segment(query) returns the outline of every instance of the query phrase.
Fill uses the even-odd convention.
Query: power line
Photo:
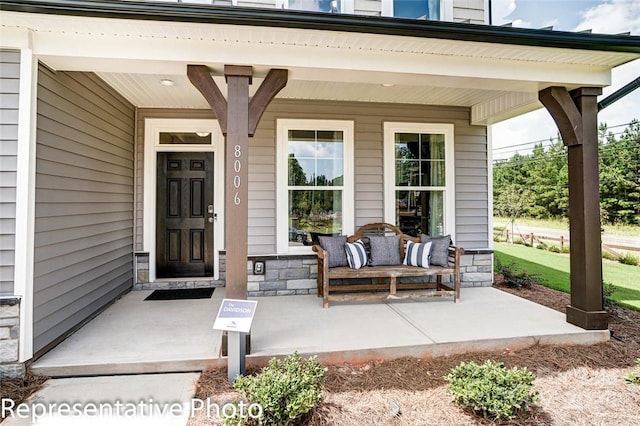
[[[558,138],[548,137],[550,138],[541,139],[533,141],[516,144],[503,146],[501,147],[493,148],[492,151],[496,151],[504,149],[509,148],[528,145],[541,143],[548,142],[552,143],[560,139]],[[607,126],[606,129],[608,130],[620,127],[629,127],[633,122],[632,120],[631,122],[612,126]],[[620,134],[619,132],[615,134]]]
[[[521,150],[517,149],[513,149],[505,152],[496,153],[496,155],[508,155],[512,156],[514,154],[519,152]],[[614,133],[611,132],[607,133],[607,136],[618,136],[626,133],[623,131],[620,132]],[[552,144],[546,145],[542,145],[543,148],[547,148],[553,145],[553,142]],[[613,142],[607,142],[608,144],[613,143],[617,143],[621,141],[615,141]],[[621,126],[617,126],[615,127],[619,127]],[[515,146],[517,145],[512,145]]]
[[[520,166],[526,164],[534,163],[543,162],[553,159],[559,158],[568,156],[566,151],[562,153],[556,154],[550,156],[548,155],[542,158],[533,158],[529,156],[524,156],[516,162],[510,162],[510,160],[494,160],[494,164],[498,164],[502,167],[511,167]],[[632,148],[636,147],[640,148],[640,141],[630,146],[614,147],[607,147],[599,149],[599,155],[610,152],[622,150],[627,150],[631,147]]]

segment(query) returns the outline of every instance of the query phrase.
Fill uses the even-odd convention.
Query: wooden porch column
[[[252,68],[245,66],[232,66],[226,65],[224,71],[228,86],[227,105],[227,128],[225,150],[225,212],[226,284],[226,297],[232,299],[246,299],[247,295],[248,213],[248,138],[249,120],[248,116],[249,94],[249,88],[252,76]]]
[[[248,220],[248,138],[254,134],[259,121],[265,109],[280,90],[286,86],[288,75],[287,70],[274,69],[270,71],[252,99],[249,101],[249,86],[252,81],[252,67],[248,66],[225,65],[224,72],[228,87],[228,92],[226,100],[212,78],[209,69],[202,65],[188,65],[187,74],[193,85],[200,91],[215,113],[225,138],[225,203],[226,297],[232,299],[247,299]]]
[[[601,94],[601,88],[580,88],[570,92],[563,87],[551,87],[539,92],[539,99],[549,112],[556,123],[562,136],[564,144],[568,149],[569,189],[570,259],[570,291],[571,303],[566,312],[567,321],[587,330],[603,330],[608,328],[607,313],[603,309],[602,273],[599,186],[598,149],[597,96]]]

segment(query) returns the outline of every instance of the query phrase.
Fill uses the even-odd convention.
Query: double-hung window
[[[277,237],[278,253],[310,251],[310,246],[321,235],[340,235],[352,233],[354,220],[353,191],[353,121],[331,120],[299,120],[281,119],[277,121],[278,143],[278,163],[277,168],[278,190]]]
[[[385,145],[385,221],[396,224],[405,233],[416,236],[423,234],[434,236],[449,234],[454,235],[455,229],[455,203],[453,125],[445,124],[394,123],[384,123]]]

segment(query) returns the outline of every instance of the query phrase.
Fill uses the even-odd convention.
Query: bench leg
[[[436,291],[442,290],[442,275],[438,274],[436,278]]]
[[[454,277],[454,303],[458,303],[457,302],[460,297],[460,278],[459,274],[455,274]]]
[[[324,277],[323,278],[323,289],[322,293],[323,301],[323,308],[328,308],[329,306],[329,302],[328,298],[329,294],[329,280],[326,276]]]
[[[397,286],[397,279],[395,276],[391,276],[393,277],[390,277],[390,293],[391,295],[395,295],[396,294]]]

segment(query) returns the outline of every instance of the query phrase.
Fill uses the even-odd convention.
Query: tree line
[[[494,209],[497,214],[504,217],[563,218],[568,216],[568,180],[567,149],[563,144],[561,138],[557,137],[546,144],[541,143],[536,145],[531,153],[526,155],[515,154],[509,159],[495,161],[493,170],[494,186]],[[614,133],[604,124],[599,125],[599,165],[601,216],[602,223],[612,223],[640,225],[640,121],[634,119],[623,131]]]

